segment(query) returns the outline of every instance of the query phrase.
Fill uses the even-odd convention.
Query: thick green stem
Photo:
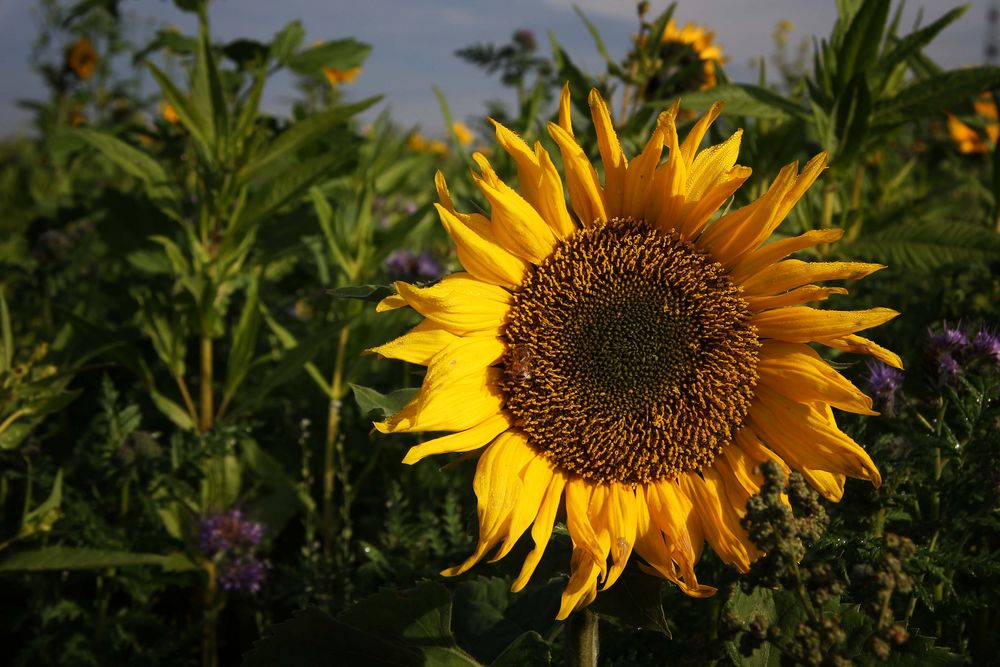
[[[213,345],[211,337],[203,335],[201,339],[201,380],[200,387],[201,419],[199,427],[200,431],[205,432],[212,428],[214,415],[212,386],[213,374]]]
[[[568,667],[597,667],[599,648],[598,615],[584,608],[571,615],[568,621],[568,633],[566,642],[567,658],[566,663]]]
[[[323,480],[323,531],[324,551],[327,556],[333,555],[335,531],[334,504],[336,443],[340,433],[341,403],[343,395],[343,369],[350,332],[348,323],[341,327],[331,381],[331,391],[325,445]]]

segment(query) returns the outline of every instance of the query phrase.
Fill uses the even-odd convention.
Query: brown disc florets
[[[749,409],[755,383],[759,344],[748,306],[722,266],[675,235],[666,235],[632,220],[615,220],[579,232],[564,242],[530,274],[514,297],[505,332],[508,342],[502,382],[507,409],[531,443],[562,469],[599,482],[645,483],[699,470],[711,463],[740,427]]]

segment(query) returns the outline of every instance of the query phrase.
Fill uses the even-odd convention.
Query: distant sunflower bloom
[[[323,67],[323,73],[325,77],[331,85],[335,86],[347,83],[353,83],[359,75],[362,69],[361,67],[357,67],[346,69],[340,69],[329,67]]]
[[[447,146],[443,141],[433,139],[429,140],[418,132],[413,132],[409,137],[407,141],[407,148],[412,151],[417,152],[426,152],[444,156],[447,152]]]
[[[469,128],[462,123],[457,121],[452,124],[452,129],[459,143],[466,146],[471,145],[474,140],[474,136]]]
[[[179,124],[179,116],[175,108],[168,102],[164,100],[159,105],[161,116],[168,124]]]
[[[722,48],[714,42],[714,32],[690,22],[679,29],[672,18],[663,31],[658,55],[665,65],[647,81],[645,96],[649,99],[656,98],[668,99],[686,91],[705,90],[714,87],[717,83],[716,66],[725,60]],[[676,78],[683,73],[681,79]]]
[[[974,108],[978,116],[983,119],[989,144],[983,138],[977,131],[961,121],[954,114],[948,114],[947,126],[950,135],[961,153],[966,154],[987,153],[1000,137],[1000,124],[997,109],[991,94],[988,93],[979,97],[974,103]]]
[[[86,38],[81,38],[74,42],[67,51],[66,56],[66,67],[82,80],[87,80],[91,78],[96,68],[98,60],[96,53],[90,40]]]
[[[881,483],[880,473],[866,451],[837,428],[831,408],[872,415],[872,401],[824,361],[807,343],[867,354],[898,367],[899,356],[856,334],[898,314],[883,308],[858,311],[818,310],[804,305],[847,290],[812,283],[864,277],[882,266],[850,262],[806,262],[785,258],[797,250],[839,239],[841,230],[818,230],[764,244],[825,167],[826,155],[816,156],[799,175],[796,163],[783,168],[762,198],[711,220],[751,172],[736,163],[742,132],[701,152],[697,148],[722,107],[716,104],[681,142],[675,126],[678,105],[663,113],[642,153],[628,161],[622,150],[604,100],[595,90],[589,100],[605,175],[603,182],[572,134],[568,87],[563,90],[558,121],[547,126],[564,163],[565,183],[541,143],[531,148],[509,129],[495,123],[498,143],[517,163],[520,194],[498,178],[483,155],[474,155],[481,173],[473,178],[491,207],[490,216],[456,211],[442,175],[437,173],[438,212],[465,269],[427,287],[395,282],[398,293],[379,303],[379,312],[409,305],[426,318],[407,334],[372,350],[380,355],[428,366],[421,390],[401,411],[374,426],[383,433],[430,431],[453,432],[412,447],[403,459],[408,465],[435,454],[481,450],[473,485],[478,499],[479,543],[471,557],[445,575],[460,575],[497,547],[494,560],[505,556],[528,529],[534,544],[512,589],[522,590],[537,566],[561,508],[573,543],[571,572],[558,615],[561,620],[616,582],[634,550],[644,571],[666,578],[694,597],[710,596],[715,589],[698,581],[694,569],[706,540],[723,560],[745,572],[758,553],[740,524],[748,498],[760,489],[759,463],[769,460],[797,470],[830,501],[841,499],[846,475]]]

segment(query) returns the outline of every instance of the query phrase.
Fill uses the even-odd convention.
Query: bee
[[[513,345],[510,350],[510,359],[509,368],[511,373],[514,378],[523,382],[532,379],[531,364],[531,355],[526,345]]]

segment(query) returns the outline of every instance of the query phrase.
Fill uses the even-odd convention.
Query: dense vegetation
[[[567,625],[553,621],[569,558],[568,534],[558,529],[531,587],[509,594],[516,558],[480,566],[454,580],[437,572],[464,559],[475,542],[475,505],[466,456],[442,471],[429,461],[409,468],[399,462],[414,437],[373,434],[370,420],[397,410],[421,382],[415,370],[362,353],[413,325],[414,314],[374,312],[393,279],[432,281],[459,266],[433,211],[435,169],[447,174],[455,197],[471,207],[487,205],[465,177],[473,142],[490,151],[492,126],[484,120],[455,125],[442,98],[447,137],[437,142],[381,116],[366,125],[357,116],[377,100],[355,101],[346,86],[373,47],[340,35],[306,46],[303,26],[293,20],[268,42],[213,40],[202,1],[174,0],[200,17],[196,36],[165,29],[138,44],[117,0],[42,1],[34,66],[47,83],[49,97],[33,102],[34,133],[0,143],[0,518],[0,637],[14,665],[522,665],[575,663]],[[695,53],[660,46],[672,10],[656,15],[639,4],[640,33],[622,61],[611,58],[596,26],[583,17],[607,66],[586,74],[556,40],[544,51],[530,31],[518,31],[508,44],[474,44],[458,54],[517,91],[513,108],[490,102],[489,113],[531,141],[542,139],[562,83],[568,81],[583,124],[588,90],[595,86],[611,101],[624,145],[633,154],[662,111],[679,95],[691,118],[719,98],[727,104],[711,143],[738,126],[745,130],[740,162],[754,169],[735,206],[761,194],[783,165],[828,150],[832,165],[780,230],[784,236],[823,226],[847,230],[824,256],[882,262],[890,268],[851,288],[851,306],[888,305],[904,314],[876,335],[906,361],[905,375],[845,353],[830,360],[877,399],[882,416],[841,419],[879,465],[886,483],[879,490],[852,480],[840,505],[823,502],[799,479],[768,468],[766,489],[750,503],[746,525],[767,555],[743,578],[706,552],[698,575],[720,589],[711,600],[694,600],[634,567],[593,605],[601,620],[601,665],[991,664],[1000,649],[1000,321],[1000,152],[993,92],[1000,89],[1000,68],[941,69],[922,50],[963,11],[956,9],[908,32],[888,0],[838,0],[839,20],[808,60],[789,55],[781,29],[773,61],[753,85],[706,79]],[[279,70],[299,78],[301,95],[287,118],[260,112],[261,93]],[[514,175],[514,164],[497,152],[490,156],[503,178]],[[157,93],[140,94],[151,76]]]

